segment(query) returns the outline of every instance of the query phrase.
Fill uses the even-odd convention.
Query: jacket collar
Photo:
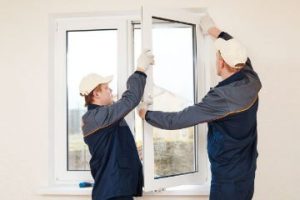
[[[94,104],[89,104],[87,108],[89,109],[87,110],[91,110],[102,106]]]
[[[244,75],[243,70],[240,71],[232,75],[226,79],[218,83],[219,84],[215,87],[219,87],[224,86],[236,81],[241,80],[245,77],[245,73]]]

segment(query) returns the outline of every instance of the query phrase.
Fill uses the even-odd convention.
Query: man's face
[[[97,98],[103,103],[101,104],[107,105],[111,105],[113,103],[113,99],[112,90],[108,85],[108,83],[104,83],[106,84],[101,84],[101,90],[96,92],[96,98]]]
[[[220,76],[221,76],[222,68],[222,67],[224,63],[224,62],[221,56],[219,51],[217,51],[216,56],[216,67],[217,75]]]

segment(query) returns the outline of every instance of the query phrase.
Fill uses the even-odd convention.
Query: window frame
[[[52,132],[54,136],[53,141],[53,157],[54,168],[52,173],[54,177],[52,180],[55,184],[66,183],[71,183],[75,181],[92,181],[90,171],[67,171],[67,155],[68,151],[67,136],[68,138],[67,129],[67,69],[66,65],[67,53],[66,39],[67,31],[84,30],[117,29],[118,47],[118,68],[117,66],[118,80],[117,88],[118,89],[118,99],[124,90],[125,92],[127,78],[130,72],[132,72],[132,68],[128,67],[128,55],[123,53],[128,51],[127,22],[124,17],[108,16],[104,17],[90,17],[78,18],[74,17],[68,18],[58,18],[54,19],[54,55],[53,53],[54,58],[52,76],[51,80],[53,85],[52,92],[53,98],[51,102],[50,110],[53,109],[52,118],[53,127]],[[127,118],[132,118],[130,114]]]
[[[65,32],[69,30],[108,29],[116,29],[121,30],[118,34],[119,41],[123,41],[122,47],[118,49],[119,54],[118,71],[122,76],[118,75],[118,99],[126,87],[126,82],[128,77],[134,70],[133,36],[132,33],[132,21],[141,21],[140,11],[126,11],[122,12],[103,12],[96,15],[83,15],[79,16],[71,15],[58,15],[50,16],[50,29],[51,33],[49,39],[49,92],[49,127],[48,125],[50,143],[49,160],[49,172],[50,176],[49,181],[50,185],[65,184],[73,184],[80,181],[92,181],[90,171],[67,171],[67,130],[66,126],[67,122],[67,117],[66,102],[67,97],[66,84],[66,36]],[[207,84],[212,79],[210,70],[208,66],[211,62],[207,59],[201,59],[200,63],[199,75],[197,79],[202,79],[197,84],[198,99],[205,94],[211,84]],[[203,148],[198,148],[197,154],[205,155],[202,164],[204,170],[203,173],[206,174],[199,184],[203,184],[209,180],[209,164],[206,149],[206,132],[207,128],[203,124],[196,127],[204,134],[199,134],[198,138],[202,143]],[[132,112],[125,117],[131,130],[134,134],[134,112]],[[211,45],[205,41],[198,50],[196,54],[204,53],[204,49]],[[203,9],[197,9],[193,12],[198,13]],[[171,185],[167,184],[160,188],[165,188]],[[201,36],[202,41],[208,39]],[[150,152],[146,149],[144,155]],[[128,52],[125,55],[121,52]],[[196,29],[200,28],[196,24]],[[196,144],[199,147],[198,140]],[[145,172],[145,179],[147,175]]]
[[[144,164],[144,171],[149,172],[144,174],[145,180],[145,191],[157,190],[162,188],[171,187],[188,184],[191,185],[201,185],[206,183],[209,179],[208,168],[208,163],[206,145],[205,139],[207,130],[206,126],[202,124],[195,126],[196,130],[196,139],[195,143],[196,149],[196,172],[178,176],[172,176],[167,178],[155,179],[154,170],[154,156],[153,133],[151,125],[144,123],[144,155],[145,159]],[[199,101],[204,94],[204,90],[203,86],[207,85],[205,79],[205,65],[203,62],[205,59],[201,53],[205,47],[204,39],[204,35],[200,32],[200,28],[198,23],[203,13],[196,12],[196,13],[190,10],[176,9],[143,8],[142,25],[142,49],[152,49],[152,18],[160,18],[194,25],[195,27],[194,39],[196,44],[196,51],[194,54],[196,61],[194,61],[195,79],[194,86],[196,89],[196,100]],[[145,94],[151,94],[151,85],[153,85],[153,78],[151,68],[148,77],[148,86],[145,90]]]

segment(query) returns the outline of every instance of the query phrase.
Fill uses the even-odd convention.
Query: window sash
[[[205,140],[205,125],[199,125],[195,126],[197,131],[195,144],[196,150],[196,162],[197,166],[196,168],[197,172],[177,176],[173,176],[165,178],[156,179],[154,172],[154,152],[153,129],[150,124],[144,123],[144,151],[145,191],[149,191],[158,190],[162,188],[184,185],[203,184],[207,180],[208,174],[208,167]],[[201,49],[203,49],[203,36],[199,30],[198,24],[200,17],[199,15],[187,10],[177,9],[164,10],[143,8],[142,35],[142,49],[152,49],[152,17],[172,20],[195,25],[196,46],[197,50],[194,59],[196,58],[195,63],[195,82],[197,101],[203,94],[204,88],[200,87],[205,85],[204,72],[204,63],[200,61],[202,59]],[[150,67],[145,94],[152,94],[151,93],[153,84],[153,73]],[[145,97],[145,99],[150,98],[146,95]]]
[[[67,75],[66,66],[66,61],[67,57],[66,52],[66,36],[67,31],[84,30],[116,29],[118,30],[117,36],[118,44],[118,65],[117,69],[118,83],[117,87],[118,93],[118,99],[126,87],[126,83],[129,73],[132,69],[128,69],[128,56],[123,52],[127,52],[127,21],[124,19],[111,19],[109,20],[100,18],[56,19],[55,21],[54,50],[54,62],[53,83],[54,87],[53,96],[53,105],[51,109],[54,109],[53,113],[54,135],[54,183],[62,183],[78,181],[92,181],[90,171],[67,171],[67,164],[68,160],[67,153],[68,149],[67,142],[67,92],[66,84],[67,85],[66,79]]]

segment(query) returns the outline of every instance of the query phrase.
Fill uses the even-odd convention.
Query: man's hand
[[[209,15],[205,15],[205,16],[201,18],[200,22],[200,26],[202,30],[203,34],[208,34],[215,38],[219,38],[218,37],[221,32],[216,26],[213,20]]]
[[[219,28],[213,27],[208,30],[209,36],[210,34],[213,38],[217,39],[221,32],[221,30],[217,29]]]
[[[146,113],[149,105],[153,104],[152,103],[151,101],[147,100],[148,101],[143,101],[139,104],[138,109],[138,113],[140,117],[144,120],[145,118]]]
[[[139,116],[144,120],[145,120],[145,116],[147,111],[146,109],[140,108],[138,111]]]
[[[149,66],[154,65],[154,57],[151,51],[152,50],[144,50],[139,57],[137,61],[137,70],[145,72],[149,67]]]

